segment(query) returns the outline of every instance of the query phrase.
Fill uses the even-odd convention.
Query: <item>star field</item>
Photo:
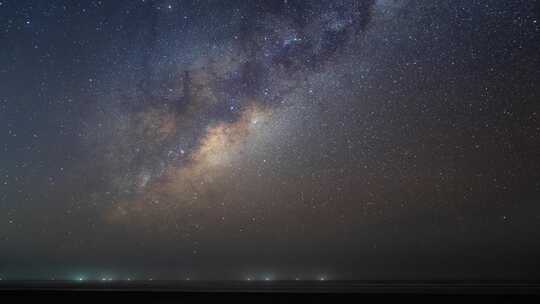
[[[26,1],[0,0],[0,278],[98,280],[129,279],[326,280],[351,279],[443,279],[472,278],[537,279],[540,230],[540,108],[539,3],[535,1],[423,1],[417,0],[261,1]]]

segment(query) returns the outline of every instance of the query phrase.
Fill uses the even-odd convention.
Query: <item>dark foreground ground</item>
[[[0,292],[24,290],[45,291],[60,291],[64,290],[79,291],[134,291],[157,292],[188,292],[192,293],[212,291],[221,293],[240,292],[299,293],[390,293],[398,294],[411,293],[444,294],[481,294],[485,293],[510,294],[540,294],[540,282],[514,281],[503,282],[475,281],[440,281],[432,282],[402,281],[398,282],[378,281],[369,282],[363,281],[163,281],[157,280],[135,281],[9,281],[0,281]]]
[[[370,282],[348,281],[251,281],[222,282],[202,281],[90,281],[81,282],[65,281],[0,281],[0,303],[13,303],[25,300],[55,303],[100,303],[104,302],[127,303],[177,303],[203,300],[232,301],[248,301],[252,303],[268,303],[329,302],[335,303],[351,296],[356,297],[360,300],[411,300],[422,303],[458,303],[465,300],[512,303],[527,298],[527,302],[539,302],[540,282]]]

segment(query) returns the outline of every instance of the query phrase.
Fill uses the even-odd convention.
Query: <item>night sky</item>
[[[429,0],[243,1],[176,1],[172,0],[48,1],[0,0],[0,277],[4,279],[127,279],[219,280],[410,279],[540,279],[540,1]]]

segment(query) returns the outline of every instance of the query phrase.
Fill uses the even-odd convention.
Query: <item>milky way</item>
[[[372,18],[374,2],[349,1],[341,3],[313,4],[260,4],[260,13],[244,17],[238,26],[239,34],[233,37],[233,42],[222,47],[227,52],[197,57],[194,62],[175,68],[168,77],[174,79],[166,90],[179,93],[166,97],[160,96],[159,89],[151,94],[144,90],[135,100],[144,99],[137,110],[127,112],[122,104],[121,114],[105,115],[106,131],[87,130],[89,135],[98,137],[90,143],[99,150],[93,155],[104,156],[103,162],[111,172],[111,185],[117,186],[119,205],[114,204],[112,217],[132,219],[134,209],[142,217],[147,216],[157,220],[172,213],[189,214],[191,204],[203,205],[209,212],[225,200],[222,196],[247,172],[261,170],[259,165],[249,165],[248,160],[252,159],[266,166],[273,165],[252,155],[257,145],[262,146],[285,140],[280,134],[257,141],[259,133],[279,133],[284,131],[270,121],[272,112],[310,102],[311,78],[322,75],[325,81],[337,76],[327,77],[328,72],[335,68],[339,61],[349,62],[351,56],[343,53],[361,39]],[[241,192],[234,195],[236,200],[243,201]],[[251,187],[250,183],[240,184],[240,188]],[[187,221],[183,219],[179,226],[185,227]],[[124,192],[128,198],[121,197]],[[95,128],[95,122],[89,126]],[[295,120],[301,117],[290,117]]]
[[[540,220],[539,102],[538,5],[535,1],[401,1],[397,0],[281,1],[4,1],[0,1],[0,46],[0,80],[1,161],[0,166],[0,256],[0,276],[40,278],[113,275],[164,278],[241,279],[248,277],[358,279],[448,279],[470,277],[538,278],[537,263]]]

